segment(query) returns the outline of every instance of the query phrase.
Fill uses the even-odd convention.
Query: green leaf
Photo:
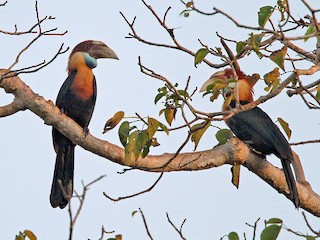
[[[256,34],[251,33],[250,36],[249,41],[249,45],[251,48],[251,49],[255,51],[259,58],[262,58],[263,57],[261,53],[260,52],[260,44],[265,34],[266,33]]]
[[[236,48],[236,52],[239,53],[240,53],[247,44],[246,42],[240,41],[238,43],[237,41]]]
[[[15,236],[15,240],[25,240],[25,234],[21,232],[18,233],[20,234]]]
[[[198,50],[195,55],[194,63],[195,67],[202,62],[208,53],[209,52],[208,49],[204,48],[202,48]]]
[[[271,218],[264,223],[269,224],[282,224],[283,222],[281,219],[277,218]]]
[[[126,121],[122,123],[119,128],[118,133],[121,144],[125,147],[127,144],[128,139],[130,130],[129,122],[127,121]]]
[[[106,122],[103,130],[103,134],[112,129],[122,120],[124,116],[124,112],[122,111],[117,111],[119,112],[115,113],[113,117],[111,118]]]
[[[178,90],[178,93],[182,96],[187,99],[191,98],[190,97],[188,93],[189,92],[187,92],[184,90]]]
[[[128,142],[125,147],[125,157],[127,161],[129,161],[135,158],[135,156],[139,154],[140,152],[138,150],[137,145],[138,135],[139,135],[138,131],[134,131],[129,135]]]
[[[315,25],[311,24],[311,26],[310,24],[305,34],[305,36],[308,35],[313,34],[316,30]],[[310,38],[305,38],[304,40],[305,42]]]
[[[261,232],[261,240],[276,240],[278,236],[281,229],[281,226],[277,225],[271,225],[267,227]]]
[[[270,59],[275,63],[284,71],[285,71],[284,64],[285,56],[287,52],[287,46],[284,46],[283,48],[274,52],[270,55]]]
[[[149,153],[151,144],[151,140],[148,140],[145,145],[144,145],[142,150],[141,155],[142,158],[146,157]]]
[[[157,94],[154,100],[154,104],[158,104],[157,103],[161,98],[165,96],[166,95],[162,92],[161,92]]]
[[[37,240],[37,238],[33,232],[29,230],[24,230],[24,234],[31,240]]]
[[[195,151],[198,145],[200,140],[204,133],[208,128],[211,124],[211,122],[207,121],[205,121],[205,122],[193,125],[191,128],[192,135],[191,136],[191,141],[194,142],[195,145],[194,150]]]
[[[176,109],[174,108],[168,107],[170,108],[166,108],[164,112],[165,116],[165,118],[168,124],[171,126],[172,122],[175,117]]]
[[[288,123],[281,118],[279,118],[277,119],[281,126],[285,132],[288,138],[289,139],[290,139],[292,131],[291,130]]]
[[[231,130],[227,129],[220,129],[216,134],[216,136],[215,134],[217,141],[218,139],[219,144],[224,144],[230,139],[233,137],[233,134]]]
[[[137,210],[136,210],[132,212],[131,215],[133,218],[137,212]]]
[[[148,117],[148,135],[150,140],[154,135],[156,131],[157,131],[159,126],[159,122],[155,119],[154,118]]]
[[[261,7],[259,12],[258,13],[258,19],[259,25],[260,27],[264,28],[267,22],[270,18],[274,10],[275,9],[271,6],[263,6],[265,7]]]
[[[230,232],[228,235],[228,239],[231,240],[239,240],[239,237],[237,233],[235,232]]]
[[[144,153],[143,157],[147,156],[147,155],[149,152],[150,142],[148,145],[149,138],[148,134],[146,130],[142,130],[144,131],[139,131],[138,138],[136,142],[136,149],[134,157],[135,157],[135,160],[137,160],[142,152],[143,150],[144,152]]]
[[[310,235],[306,236],[306,240],[315,240],[316,238],[312,236],[308,236]]]
[[[183,10],[179,15],[181,16],[182,15],[185,17],[189,17],[190,13],[191,10],[187,9]]]

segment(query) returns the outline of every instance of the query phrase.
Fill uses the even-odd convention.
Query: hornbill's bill
[[[70,117],[82,127],[84,131],[88,131],[88,127],[95,105],[97,92],[95,76],[91,70],[97,66],[97,58],[105,58],[118,59],[118,58],[114,51],[101,41],[88,40],[78,44],[73,50],[70,55],[67,69],[69,74],[62,86],[57,97],[56,104],[60,109],[64,113]],[[52,131],[53,143],[56,154],[56,161],[50,197],[50,202],[53,208],[58,206],[63,209],[68,203],[72,196],[73,190],[74,160],[74,152],[75,144],[53,127]]]
[[[294,159],[292,151],[288,142],[279,129],[265,112],[258,107],[255,107],[249,110],[241,112],[225,120],[225,121],[228,126],[238,138],[248,144],[255,150],[263,155],[274,154],[280,159],[290,193],[290,198],[293,202],[296,208],[298,208],[300,204],[298,193],[294,176],[291,167],[291,163]],[[236,83],[233,91],[228,91],[230,99],[223,104],[223,111],[229,110],[236,107],[238,104],[243,105],[247,104],[253,101],[253,85],[256,83],[241,71],[237,69],[238,82]],[[202,87],[204,91],[208,85],[217,79],[226,80],[234,77],[232,70],[229,68],[214,74]]]

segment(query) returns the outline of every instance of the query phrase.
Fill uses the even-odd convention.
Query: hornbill
[[[288,142],[279,129],[265,112],[258,107],[255,107],[249,110],[241,112],[229,118],[225,119],[225,121],[228,126],[238,138],[246,143],[250,146],[257,152],[263,155],[274,154],[280,159],[290,193],[290,198],[293,202],[296,208],[298,208],[300,204],[298,193],[294,176],[291,167],[291,163],[294,159],[292,151]],[[243,73],[240,69],[236,69],[236,73],[238,77],[238,80],[232,92],[228,86],[223,94],[227,94],[230,99],[226,100],[223,106],[223,111],[229,110],[238,106],[247,104],[253,101],[253,86],[257,80],[250,78]],[[208,85],[217,79],[225,80],[234,78],[234,74],[230,68],[224,70],[213,74],[210,79],[206,82],[201,90],[205,90]]]
[[[87,134],[89,122],[90,122],[95,105],[97,92],[95,76],[91,70],[97,66],[97,58],[105,58],[118,59],[116,53],[104,43],[100,41],[88,40],[78,44],[71,53],[69,59],[67,69],[69,75],[63,84],[57,96],[56,103],[60,110],[71,118],[76,122],[84,129],[84,133]],[[50,198],[51,207],[55,207],[59,206],[62,210],[67,204],[72,196],[73,190],[74,160],[74,150],[76,145],[70,140],[53,127],[52,132],[53,143],[56,154],[56,160]]]

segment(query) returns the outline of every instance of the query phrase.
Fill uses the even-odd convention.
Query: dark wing
[[[60,106],[67,104],[65,100],[67,95],[70,94],[71,86],[75,77],[77,73],[77,71],[73,71],[67,78],[63,84],[60,89],[56,100],[56,105],[60,108],[65,106]]]
[[[237,114],[226,121],[230,128],[239,139],[246,142],[258,151],[264,154],[270,154],[272,153],[282,159],[286,159],[291,161],[292,157],[293,159],[291,149],[288,142],[279,129],[273,122],[267,114],[259,108],[255,107],[253,109]]]

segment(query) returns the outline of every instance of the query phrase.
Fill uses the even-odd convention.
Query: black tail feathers
[[[300,204],[300,201],[296,184],[295,178],[292,171],[291,166],[291,161],[287,159],[281,159],[281,161],[287,184],[290,191],[290,198],[293,202],[296,208],[299,208]]]
[[[74,164],[74,150],[75,146],[73,144],[68,146],[64,147],[59,146],[57,153],[54,173],[51,191],[50,198],[50,202],[52,207],[56,207],[58,206],[62,209],[67,205],[72,196],[73,192],[73,186]]]

